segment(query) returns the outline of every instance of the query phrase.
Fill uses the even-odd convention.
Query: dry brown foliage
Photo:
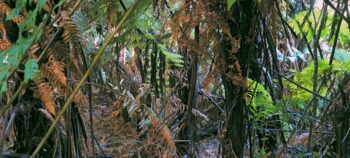
[[[10,13],[12,9],[4,2],[1,0],[0,3],[0,13],[2,16],[6,16]],[[24,16],[20,15],[18,16],[16,16],[11,20],[17,24],[19,24],[24,18]]]
[[[49,83],[45,81],[44,77],[42,76],[38,76],[34,81],[34,82],[36,86],[36,94],[40,97],[44,104],[46,109],[53,115],[56,115],[56,105],[53,98],[53,89]]]

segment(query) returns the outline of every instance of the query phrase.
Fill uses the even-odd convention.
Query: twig
[[[338,9],[339,8],[337,8],[328,0],[324,0],[324,2],[328,5],[340,16],[342,17],[340,18],[343,18],[349,25],[350,27],[350,18],[349,17],[345,17],[344,14],[341,13]],[[345,8],[347,8],[347,4],[345,4]]]
[[[175,143],[189,143],[191,141],[187,140],[174,140]]]
[[[325,100],[329,102],[333,102],[333,101],[321,95],[316,92],[312,92],[314,91],[308,89],[304,87],[292,80],[288,78],[282,74],[274,70],[272,70],[266,67],[259,64],[258,64],[260,67],[268,69],[274,72],[278,75],[285,79],[291,83],[295,85],[299,88],[316,96]],[[339,103],[335,102],[334,104],[340,105]]]
[[[216,103],[214,99],[213,100],[212,96],[210,96],[204,93],[202,89],[198,89],[198,93],[204,96],[212,103],[223,113],[224,113],[224,110],[217,104],[219,103]]]
[[[278,156],[276,157],[280,157],[281,153],[284,151],[287,146],[287,145],[295,135],[297,133],[298,129],[299,126],[300,128],[300,126],[302,122],[302,121],[306,115],[308,110],[309,110],[309,108],[314,104],[312,104],[316,98],[316,95],[313,96],[313,97],[305,108],[302,115],[301,116],[298,122],[297,123],[295,128],[294,128],[286,142],[287,143],[283,145],[282,149],[278,151],[276,155]],[[322,86],[322,83],[321,83],[319,88],[318,91],[320,91]],[[316,94],[318,94],[317,92]]]
[[[332,50],[330,58],[329,65],[332,65],[333,60],[334,56],[337,43],[340,30],[341,24],[343,19],[342,16],[341,16],[339,20],[339,23],[336,29],[335,36],[333,43]],[[343,10],[342,13],[344,13],[347,8],[347,5],[345,5]]]
[[[264,131],[268,131],[273,132],[277,131],[286,132],[294,132],[291,130],[285,130],[270,128],[258,128],[255,130]],[[315,133],[326,134],[332,135],[336,133],[333,132],[321,131],[314,131]],[[301,130],[301,132],[310,132],[307,130]]]

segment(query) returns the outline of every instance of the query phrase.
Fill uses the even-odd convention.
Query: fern
[[[152,146],[154,142],[152,141],[161,141],[158,143],[164,143],[166,149],[170,151],[168,154],[172,155],[172,157],[176,155],[176,148],[173,136],[167,125],[163,123],[162,122],[155,113],[152,109],[146,106],[145,105],[142,98],[147,97],[149,92],[149,88],[147,85],[144,88],[140,88],[141,92],[135,97],[131,94],[130,93],[128,94],[132,102],[130,106],[123,107],[128,111],[128,117],[130,117],[134,121],[143,119],[142,120],[139,124],[138,124],[141,129],[140,133],[145,132],[148,130],[148,138],[143,142]],[[153,150],[149,150],[149,147],[146,148],[146,153],[149,155],[155,155]]]
[[[53,90],[50,84],[47,82],[45,80],[42,76],[37,76],[39,77],[35,78],[34,82],[37,88],[36,90],[36,94],[38,94],[44,104],[46,109],[53,115],[56,115],[56,105],[54,101],[53,94]]]
[[[182,57],[181,55],[173,53],[167,49],[165,45],[161,44],[157,44],[157,46],[165,56],[166,58],[167,59],[171,61],[172,63],[173,61],[175,65],[179,67],[182,67],[183,62]]]
[[[337,79],[345,73],[345,74],[350,72],[350,60],[343,54],[346,57],[340,58],[342,57],[337,57],[337,58],[336,62],[335,60],[332,65],[329,65],[328,61],[326,60],[322,60],[318,61],[318,73],[317,80],[320,82],[323,76],[332,77],[323,85],[327,85],[327,82],[331,82],[329,80]],[[283,81],[287,88],[288,87],[290,92],[289,101],[290,104],[300,106],[298,107],[303,108],[304,105],[309,102],[313,95],[314,94],[312,94],[301,89],[295,85],[289,82]],[[310,64],[301,71],[294,74],[294,81],[304,87],[312,91],[313,87],[314,62],[311,62]],[[321,87],[318,93],[323,96],[326,93],[327,87],[323,86],[324,87]],[[339,52],[339,56],[343,55],[340,53]],[[328,75],[330,74],[335,74],[333,75]]]
[[[62,35],[63,39],[67,44],[71,39],[74,43],[75,42],[80,40],[79,34],[78,36],[79,31],[75,23],[71,18],[66,11],[62,11],[61,13],[61,17],[59,21],[59,25],[64,28],[63,34]]]
[[[57,60],[52,54],[49,58],[49,61],[41,67],[41,71],[45,77],[49,79],[49,81],[53,82],[57,87],[61,87],[65,89],[69,89],[64,71],[64,67],[65,65],[61,62],[57,61]]]
[[[7,40],[7,32],[2,19],[0,17],[0,31],[2,35],[2,39]]]
[[[11,43],[6,40],[2,39],[0,39],[0,51],[3,51],[9,49],[11,47]]]
[[[348,47],[350,42],[350,35],[349,24],[347,22],[343,21],[342,22],[340,27],[339,38],[339,39],[344,47]]]
[[[21,1],[23,2],[18,3],[18,8],[12,10],[5,2],[1,1],[0,2],[0,14],[4,16],[7,16],[7,19],[12,19],[12,21],[18,24],[23,21],[24,17],[21,15],[15,15],[18,14],[20,9],[23,9],[26,3],[26,0]]]
[[[266,118],[270,115],[274,113],[276,113],[277,108],[274,106],[272,101],[271,96],[267,90],[259,83],[249,78],[248,79],[248,92],[246,100],[249,105],[251,105],[253,114],[254,114],[254,119],[256,119],[258,120],[262,118]]]
[[[0,0],[0,14],[7,17],[7,20],[12,20],[16,23],[21,25],[18,25],[19,30],[18,34],[18,38],[16,42],[12,44],[7,43],[4,41],[1,42],[1,47],[2,51],[0,54],[0,65],[7,65],[5,66],[1,66],[0,71],[0,82],[2,90],[6,90],[6,82],[5,82],[13,70],[19,66],[20,62],[31,46],[34,43],[41,39],[45,23],[35,24],[38,17],[39,12],[40,13],[46,2],[45,0],[38,0],[36,3],[35,8],[29,12],[27,12],[25,17],[21,15],[22,12],[28,1],[29,0],[16,0],[16,8],[11,8],[4,2]],[[43,21],[47,20],[47,16],[43,16]],[[26,72],[31,72],[30,70]]]
[[[26,63],[25,66],[24,81],[26,83],[28,83],[29,79],[35,78],[35,75],[36,77],[39,71],[38,70],[38,66],[39,68],[37,61],[33,59],[29,59]]]
[[[285,82],[285,85],[290,88],[291,95],[291,99],[289,101],[292,105],[296,105],[299,106],[304,105],[312,98],[312,94],[301,89],[295,85],[287,82]],[[314,89],[313,88],[313,82],[314,64],[312,61],[308,66],[301,71],[294,74],[294,81],[304,87],[310,90]],[[318,81],[323,76],[326,71],[331,69],[331,67],[328,63],[328,62],[324,60],[320,60],[318,63]],[[323,87],[319,93],[322,94],[327,90]]]
[[[118,10],[116,3],[118,3],[114,0],[104,0],[104,2],[106,6],[106,10],[105,14],[106,16],[106,20],[110,26],[111,25],[114,24],[116,22],[117,14],[117,8]]]

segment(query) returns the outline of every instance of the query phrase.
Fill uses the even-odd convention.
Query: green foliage
[[[273,100],[272,102],[271,96],[267,90],[259,83],[249,78],[248,79],[248,95],[246,100],[248,104],[252,107],[251,110],[252,114],[253,112],[254,120],[266,119],[268,116],[277,112],[277,108],[273,105]]]
[[[318,77],[317,79],[319,83],[323,79],[321,78],[326,76],[331,77],[336,77],[336,78],[341,76],[341,74],[336,72],[349,72],[350,70],[350,55],[345,52],[344,51],[339,49],[338,52],[343,52],[341,53],[335,53],[338,54],[335,59],[336,59],[333,63],[333,65],[329,65],[328,61],[324,60],[322,60],[318,61]],[[304,108],[304,106],[313,96],[313,94],[302,89],[301,89],[294,84],[293,84],[288,81],[284,81],[285,86],[290,88],[290,95],[286,97],[290,105],[295,105],[300,108]],[[295,82],[308,89],[311,90],[313,89],[313,82],[314,66],[314,62],[311,62],[308,66],[301,71],[294,74],[294,78],[293,79]],[[326,93],[327,87],[323,86],[318,93],[323,96]],[[337,74],[331,76],[326,74]],[[329,82],[333,79],[329,79],[327,81]],[[323,84],[326,85],[327,83]]]
[[[296,17],[294,17],[289,23],[290,25],[298,35],[303,35],[301,34],[305,33],[307,40],[309,43],[311,41],[313,37],[312,34],[312,23],[313,19],[309,16],[307,16],[307,11],[303,11],[294,16]],[[305,23],[302,22],[306,21],[305,22]]]
[[[301,36],[304,33],[306,37],[307,41],[307,42],[311,42],[313,39],[314,34],[313,32],[314,30],[318,30],[320,27],[320,22],[316,22],[315,19],[319,19],[322,15],[320,10],[316,9],[315,8],[314,13],[315,17],[311,16],[307,16],[307,12],[309,11],[303,11],[299,13],[290,21],[290,25],[297,34]],[[320,36],[321,40],[323,38],[326,38],[329,33],[332,21],[332,17],[328,16],[327,16],[325,29],[324,27],[322,30]]]
[[[139,2],[138,8],[131,14],[128,20],[125,25],[124,32],[126,32],[114,40],[121,44],[121,48],[125,47],[129,49],[138,47],[139,48],[144,48],[150,43],[156,43],[159,50],[165,55],[166,59],[172,63],[176,66],[181,67],[183,63],[182,56],[178,54],[172,52],[166,47],[169,43],[169,39],[163,39],[160,37],[164,36],[164,32],[162,32],[162,25],[159,19],[153,16],[157,13],[152,9],[148,9],[152,1],[150,0],[144,0]],[[100,0],[95,2],[92,8],[92,11],[86,10],[85,12],[89,13],[93,12],[96,14],[87,14],[84,17],[84,12],[79,14],[75,18],[78,24],[82,24],[81,28],[89,28],[88,23],[85,22],[89,19],[93,21],[98,24],[105,25],[106,23],[104,16],[106,6],[103,0]],[[89,34],[84,35],[89,42],[93,41],[97,38],[99,39],[99,43],[103,41],[103,35],[99,35],[95,30],[95,28],[91,29],[84,29]],[[123,1],[127,8],[131,5],[134,4],[134,0],[125,0]],[[94,52],[95,49],[92,45],[86,48],[88,52]],[[121,5],[116,5],[117,9],[116,10],[120,12],[124,12],[124,11]],[[109,60],[117,57],[104,57],[105,60]],[[112,46],[108,46],[107,51],[112,50]],[[105,55],[113,55],[111,52]],[[97,21],[94,19],[100,19]],[[138,32],[141,31],[142,33]]]
[[[285,85],[290,88],[290,95],[288,101],[290,104],[296,106],[300,108],[303,108],[306,103],[312,98],[313,94],[301,89],[294,84],[291,83],[287,81],[285,81]],[[313,89],[313,80],[314,68],[314,64],[312,61],[306,68],[301,71],[294,74],[294,78],[293,78],[295,82],[308,89],[311,90]],[[329,71],[331,67],[326,60],[320,60],[318,63],[318,80],[321,80],[321,78],[328,69]],[[319,93],[319,94],[323,94],[325,92],[326,88],[327,87],[322,87]]]
[[[265,149],[264,146],[260,149],[260,157],[267,157],[267,154]]]
[[[314,19],[320,19],[320,16],[322,16],[322,12],[318,9],[314,9],[314,13],[315,17],[311,16],[307,16],[307,11],[303,11],[295,15],[293,19],[291,20],[289,24],[298,35],[302,35],[303,32],[307,38],[307,42],[311,42],[313,39],[313,31],[315,30],[319,30],[320,26],[320,22],[319,22]],[[333,24],[335,19],[334,16],[330,16],[328,15],[327,14],[325,27],[321,30],[320,38],[323,39],[328,39],[329,44],[333,44],[334,38],[335,38],[335,34],[331,32],[332,24]],[[350,33],[348,25],[345,21],[342,21],[339,34],[339,39],[343,46],[348,46],[350,41]]]
[[[236,1],[236,0],[227,0],[227,5],[229,11],[235,3]]]
[[[165,56],[166,58],[167,59],[174,63],[176,66],[181,67],[182,67],[183,61],[182,56],[178,54],[173,53],[167,49],[165,45],[163,44],[157,44],[157,46]]]
[[[136,28],[142,31],[143,33],[144,34],[136,33],[130,36],[130,33],[129,35],[124,37],[124,38],[129,40],[128,46],[126,47],[132,47],[130,48],[139,47],[144,48],[146,45],[146,43],[151,43],[155,42],[157,44],[157,48],[161,51],[161,53],[165,55],[166,59],[174,64],[175,66],[182,67],[183,61],[182,56],[178,54],[171,52],[167,47],[169,40],[167,39],[162,39],[159,37],[163,36],[164,32],[161,32],[161,24],[158,19],[157,19],[153,16],[154,14],[152,10],[147,10],[145,14],[140,15],[130,29],[134,29]]]
[[[39,72],[38,67],[39,67],[37,61],[33,59],[29,59],[26,63],[25,65],[24,82],[27,83],[28,83],[29,80],[34,78],[37,74]]]
[[[350,32],[349,27],[347,22],[344,21],[341,23],[339,35],[339,39],[342,44],[344,47],[349,46],[350,40]]]
[[[7,20],[11,19],[15,16],[18,16],[20,12],[26,6],[27,2],[36,4],[34,9],[29,11],[24,19],[18,26],[19,27],[18,40],[8,49],[0,53],[0,65],[2,65],[0,69],[0,82],[2,90],[6,90],[6,81],[9,76],[11,72],[19,66],[20,62],[32,44],[39,41],[42,35],[44,27],[43,22],[36,26],[35,22],[38,18],[38,14],[42,12],[42,9],[46,2],[46,0],[16,0],[16,8],[12,9],[12,10],[7,17]],[[36,71],[29,68],[25,73]],[[45,15],[42,21],[45,21],[49,16]],[[32,76],[29,74],[25,74],[25,76]],[[27,36],[22,36],[25,34]]]

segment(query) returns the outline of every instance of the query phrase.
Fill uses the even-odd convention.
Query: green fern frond
[[[165,56],[166,58],[167,59],[174,63],[177,66],[182,67],[183,61],[182,56],[178,54],[173,53],[167,49],[165,45],[161,44],[156,45],[158,46],[158,47]]]
[[[261,118],[262,117],[268,117],[268,115],[275,113],[277,109],[273,104],[273,102],[270,94],[264,87],[264,86],[257,82],[249,78],[248,79],[248,92],[246,100],[248,104],[252,107],[252,111],[256,116],[257,117]]]

